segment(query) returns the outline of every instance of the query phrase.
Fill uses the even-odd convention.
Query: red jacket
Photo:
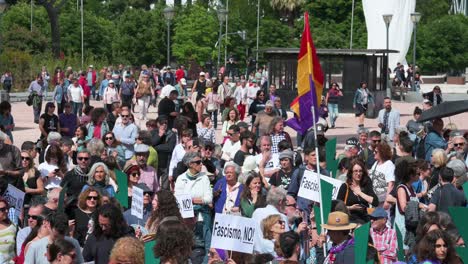
[[[185,74],[183,70],[182,69],[178,69],[175,73],[176,77],[176,82],[178,83],[180,80],[181,79],[185,77]]]
[[[90,97],[91,94],[90,89],[90,88],[87,84],[87,80],[85,76],[80,76],[80,77],[78,81],[79,85],[83,88],[84,96],[86,97]]]

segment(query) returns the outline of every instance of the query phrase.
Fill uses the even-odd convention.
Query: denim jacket
[[[363,93],[361,92],[361,88],[358,88],[356,91],[353,101],[353,106],[356,106],[358,104],[362,104],[364,99]],[[371,92],[367,88],[365,89],[368,95],[368,103],[372,103],[373,101],[373,96]]]

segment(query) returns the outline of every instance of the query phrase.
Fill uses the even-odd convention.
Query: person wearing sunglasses
[[[263,234],[263,238],[269,242],[268,245],[267,249],[262,252],[263,253],[267,253],[271,254],[276,257],[278,255],[277,254],[275,250],[274,241],[279,241],[279,238],[281,234],[285,232],[285,228],[286,224],[285,222],[279,214],[274,214],[269,216],[261,221],[261,227]]]
[[[24,205],[29,205],[33,197],[41,196],[44,192],[44,184],[40,176],[40,172],[35,168],[33,159],[28,152],[22,150],[21,155],[21,164],[23,171],[22,179],[24,183],[26,196],[25,195]]]
[[[125,155],[125,159],[127,160],[131,159],[134,154],[134,149],[135,139],[138,133],[138,127],[134,124],[130,122],[130,111],[126,109],[127,110],[122,110],[121,114],[122,122],[121,124],[116,123],[113,130],[116,139],[121,142],[122,146],[123,146]]]
[[[15,225],[12,223],[8,217],[9,207],[8,202],[4,198],[0,197],[0,235],[2,242],[2,249],[0,253],[0,259],[5,263],[7,263],[13,259],[15,255],[15,251],[16,233],[17,229]]]
[[[194,206],[195,215],[200,214],[199,218],[203,218],[205,247],[207,253],[211,243],[211,232],[212,228],[211,221],[211,214],[212,210],[210,207],[213,201],[213,194],[209,179],[206,173],[202,172],[202,158],[199,152],[189,152],[184,155],[183,161],[188,168],[186,172],[178,176],[174,188],[174,195],[187,194],[191,195]]]
[[[365,149],[361,149],[361,151],[359,154],[360,159],[362,159],[365,163],[367,168],[369,169],[372,167],[376,160],[375,159],[374,152],[376,148],[377,145],[381,143],[382,140],[380,131],[375,130],[371,130],[368,135],[369,143]]]
[[[78,198],[78,207],[75,209],[73,214],[74,218],[70,219],[71,220],[71,224],[74,228],[72,233],[74,238],[78,241],[81,247],[83,247],[88,235],[93,232],[93,228],[94,220],[97,209],[102,204],[100,192],[92,186],[81,193]]]
[[[73,170],[67,172],[64,177],[61,183],[60,182],[61,187],[67,186],[67,195],[70,201],[75,201],[71,203],[76,205],[76,201],[80,192],[88,179],[87,174],[89,170],[90,160],[91,155],[87,149],[83,149],[78,151],[76,159],[77,163]]]
[[[26,253],[24,263],[33,264],[60,263],[84,263],[84,261],[80,246],[77,240],[66,235],[68,234],[69,228],[67,215],[60,212],[56,212],[47,215],[41,228],[40,232],[41,236],[37,235],[37,240],[33,241],[27,249],[25,249]],[[62,251],[63,257],[74,259],[74,262],[51,262],[48,260],[49,250],[52,244],[61,243],[62,240],[66,240],[73,245],[67,248],[75,248],[71,250]],[[53,258],[59,254],[52,254]],[[67,257],[63,255],[67,254],[72,255]],[[55,249],[53,245],[51,249]]]

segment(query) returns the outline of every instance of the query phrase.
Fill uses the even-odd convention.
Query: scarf
[[[80,182],[82,183],[86,183],[88,179],[87,173],[84,173],[80,167],[79,166],[75,166],[74,171],[74,172],[78,177]]]
[[[331,264],[335,263],[336,259],[336,255],[341,252],[345,250],[348,246],[354,245],[354,238],[351,238],[351,239],[343,241],[343,242],[337,245],[332,247],[329,252],[328,259],[329,260],[327,263]]]
[[[187,170],[186,175],[189,180],[195,180],[200,174],[201,173],[191,174],[190,170]]]

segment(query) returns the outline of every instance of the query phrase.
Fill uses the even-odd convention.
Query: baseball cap
[[[350,137],[352,138],[348,138],[346,141],[346,145],[348,146],[352,146],[356,147],[359,146],[359,142],[357,138],[355,137]]]
[[[370,217],[370,218],[374,219],[387,218],[388,216],[387,212],[381,207],[379,207],[375,209],[373,213],[369,215]]]
[[[205,72],[201,72],[200,71],[199,76],[204,76],[205,74]]]

